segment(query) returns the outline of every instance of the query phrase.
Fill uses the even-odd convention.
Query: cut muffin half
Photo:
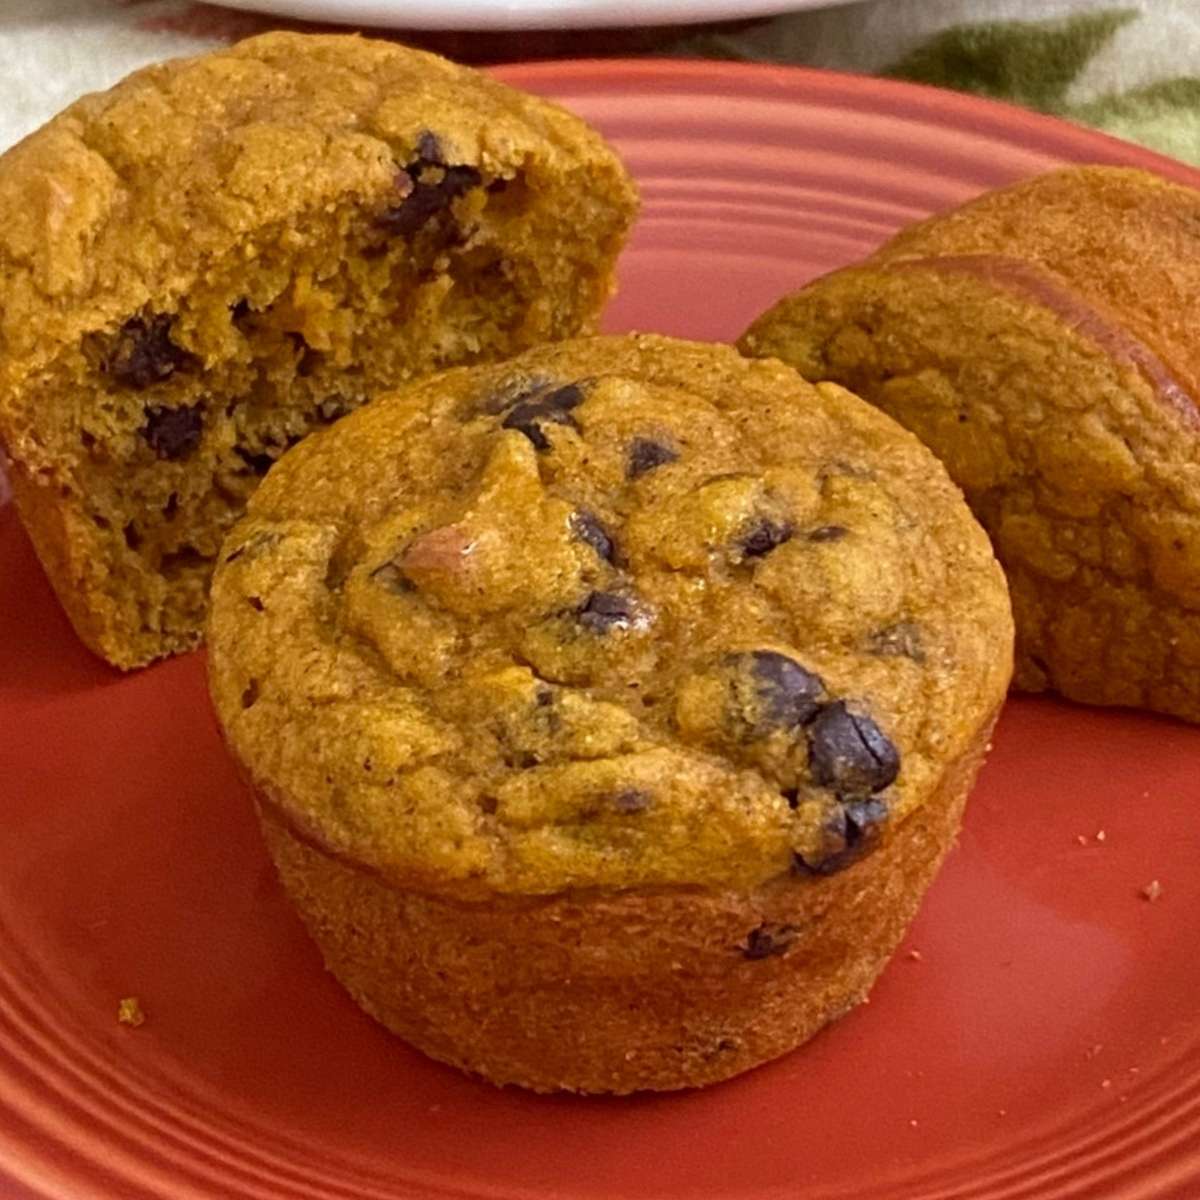
[[[81,638],[96,652],[125,669],[192,646],[200,639],[212,562],[222,538],[275,458],[310,431],[328,425],[382,388],[447,365],[493,359],[591,328],[613,285],[613,266],[636,209],[635,192],[620,163],[596,132],[558,107],[429,54],[355,37],[273,33],[226,50],[141,70],[105,94],[85,97],[0,159],[0,436],[10,453],[15,498],[40,557]]]

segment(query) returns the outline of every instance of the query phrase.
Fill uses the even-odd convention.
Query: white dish
[[[323,22],[414,29],[500,30],[586,28],[649,25],[689,24],[771,15],[803,8],[833,7],[849,0],[220,0],[229,7]]]

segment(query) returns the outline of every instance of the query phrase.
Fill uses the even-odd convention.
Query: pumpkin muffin
[[[271,33],[229,49],[141,70],[105,94],[85,97],[0,159],[0,437],[10,453],[17,506],[57,593],[84,642],[111,662],[127,669],[198,643],[218,544],[273,461],[290,445],[356,407],[377,391],[448,365],[499,359],[542,342],[589,331],[612,287],[614,261],[635,213],[634,189],[617,158],[593,130],[558,107],[429,54],[359,37]]]
[[[254,786],[267,845],[330,969],[369,1013],[426,1053],[500,1083],[596,1093],[712,1083],[792,1049],[863,998],[904,932],[953,837],[1011,672],[1012,625],[1004,580],[985,537],[933,455],[888,418],[834,385],[810,386],[784,364],[746,360],[729,348],[632,335],[583,339],[535,350],[504,365],[453,370],[384,397],[285,455],[228,538],[214,579],[209,656],[212,696],[229,744]]]
[[[1142,707],[1200,721],[1200,409],[1200,193],[1137,170],[1085,166],[1059,171],[995,192],[902,232],[868,260],[820,279],[781,301],[755,322],[739,343],[746,353],[782,357],[809,379],[834,380],[852,389],[910,428],[940,457],[991,535],[1011,588],[1018,632],[1016,684],[1028,692],[1049,689],[1085,703]]]

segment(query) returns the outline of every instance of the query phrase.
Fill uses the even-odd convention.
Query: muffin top
[[[860,856],[929,797],[947,766],[971,747],[1002,698],[1011,672],[1012,626],[1006,587],[987,540],[938,462],[916,439],[878,411],[833,384],[812,386],[779,362],[743,360],[733,349],[650,336],[594,337],[537,349],[502,365],[452,370],[380,399],[288,452],[270,472],[226,542],[213,585],[209,660],[213,699],[231,746],[259,791],[306,838],[405,885],[466,895],[648,885],[752,886],[790,871],[829,874]]]

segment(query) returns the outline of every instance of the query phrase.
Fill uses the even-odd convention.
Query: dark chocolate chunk
[[[615,630],[623,630],[645,622],[645,616],[639,605],[632,598],[614,593],[596,591],[591,593],[578,613],[578,620],[584,627],[598,633],[605,633]]]
[[[160,406],[148,406],[145,410],[146,423],[139,432],[160,459],[175,461],[186,457],[196,449],[201,439],[203,428],[202,404],[198,403],[193,406],[170,407]]]
[[[519,400],[508,412],[501,424],[503,428],[517,430],[526,436],[538,451],[550,450],[551,442],[541,427],[543,421],[563,425],[579,430],[579,426],[570,412],[583,402],[583,394],[579,385],[569,384],[551,391],[541,393],[532,398]]]
[[[774,729],[793,729],[807,723],[817,714],[824,691],[823,681],[794,660],[778,652],[761,650],[731,656],[731,665],[748,670],[753,692],[752,712],[743,713],[756,733],[764,734]]]
[[[811,542],[830,542],[839,541],[846,537],[849,531],[845,526],[833,524],[813,528],[807,535],[807,539]]]
[[[173,317],[159,314],[145,318],[135,317],[126,322],[119,333],[115,349],[107,364],[107,370],[122,385],[140,390],[167,379],[179,369],[192,364],[194,357],[171,340]]]
[[[241,701],[243,709],[247,709],[253,706],[257,701],[260,695],[260,686],[257,679],[251,678],[248,683],[242,694]]]
[[[761,518],[739,540],[739,547],[744,558],[757,558],[764,557],[779,546],[790,540],[795,530],[790,523],[774,521],[768,518]]]
[[[614,562],[615,546],[612,539],[596,516],[585,510],[578,510],[571,518],[571,528],[576,537],[587,544],[605,561]]]
[[[630,447],[627,468],[627,477],[632,480],[638,478],[658,467],[678,460],[679,456],[678,452],[665,444],[646,438],[635,438]]]
[[[616,794],[613,798],[613,806],[619,812],[625,814],[634,814],[642,812],[649,808],[652,800],[650,793],[644,790],[636,788],[626,788]]]
[[[261,612],[265,611],[265,603],[259,596],[251,596],[247,598],[248,602],[254,610],[261,613]]]
[[[442,214],[448,212],[454,200],[482,183],[482,176],[476,168],[468,165],[445,165],[442,149],[435,136],[427,132],[418,139],[416,160],[406,166],[397,176],[397,188],[403,197],[399,203],[388,208],[378,217],[378,224],[391,234],[409,236],[418,232]]]
[[[868,636],[867,643],[869,652],[875,655],[885,657],[906,657],[919,664],[925,663],[926,659],[920,627],[915,622],[903,621],[873,632]]]
[[[823,843],[818,850],[807,855],[798,852],[793,855],[793,865],[796,872],[802,874],[829,875],[841,870],[864,856],[877,842],[882,825],[886,822],[889,812],[887,803],[878,797],[834,805],[823,829]]]
[[[810,768],[814,780],[818,785],[832,788],[842,797],[863,797],[881,790],[893,782],[899,771],[899,756],[895,747],[870,716],[851,712],[842,700],[824,706],[808,728]]]
[[[768,922],[764,922],[757,927],[749,931],[745,944],[739,947],[744,958],[751,960],[760,960],[785,953],[795,940],[799,930],[794,925]]]

